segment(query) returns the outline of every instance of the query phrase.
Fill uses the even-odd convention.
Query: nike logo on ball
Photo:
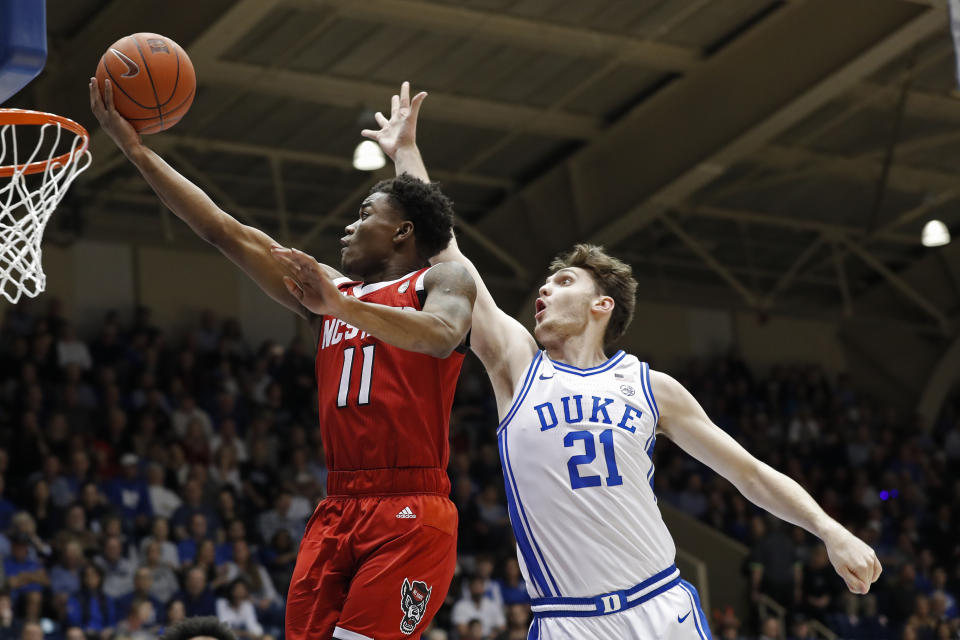
[[[127,72],[122,75],[123,78],[133,77],[139,74],[140,70],[139,65],[126,55],[117,49],[111,48],[110,50],[112,54],[116,56],[120,61],[124,63],[127,68]]]
[[[689,611],[683,616],[682,617],[678,615],[678,623],[683,623],[685,619],[689,616],[692,610],[690,611]]]

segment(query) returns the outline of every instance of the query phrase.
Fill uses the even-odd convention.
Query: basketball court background
[[[946,4],[935,0],[639,0],[631,2],[560,0],[237,0],[144,2],[124,0],[48,0],[48,65],[38,78],[2,106],[57,112],[89,127],[94,162],[53,215],[43,249],[49,297],[58,296],[79,328],[96,326],[105,309],[149,305],[159,326],[182,327],[206,307],[239,318],[249,339],[285,342],[301,328],[240,273],[169,214],[100,131],[87,108],[86,84],[107,44],[137,30],[163,33],[182,44],[195,64],[200,89],[191,111],[175,128],[147,141],[231,213],[286,243],[335,263],[336,241],[366,189],[393,169],[362,173],[350,165],[359,134],[404,79],[430,92],[417,133],[427,165],[457,204],[461,240],[503,307],[530,321],[534,293],[550,256],[577,241],[598,242],[631,262],[640,283],[636,319],[624,345],[666,371],[690,359],[734,350],[758,370],[780,362],[817,362],[831,373],[848,372],[855,384],[931,424],[960,375],[960,251],[956,243],[934,250],[920,246],[921,227],[936,217],[957,232],[960,224],[960,109]]]

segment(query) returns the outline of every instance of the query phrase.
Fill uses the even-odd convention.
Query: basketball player
[[[476,290],[468,270],[456,263],[429,265],[427,260],[443,248],[451,236],[452,210],[450,201],[435,188],[407,175],[375,184],[341,241],[342,273],[303,254],[277,246],[265,233],[238,222],[142,143],[136,131],[115,111],[109,80],[102,100],[95,79],[90,79],[90,103],[98,121],[171,211],[247,273],[270,297],[310,322],[317,340],[316,370],[322,435],[326,452],[328,498],[320,503],[307,525],[288,594],[285,635],[289,640],[324,639],[355,640],[417,638],[443,602],[455,568],[457,516],[445,470],[448,459],[448,421]],[[301,278],[302,267],[290,258],[310,263],[310,280]]]
[[[833,565],[852,593],[865,594],[882,570],[873,550],[826,514],[797,483],[752,456],[710,420],[693,396],[679,382],[620,350],[608,357],[610,345],[624,334],[632,317],[637,284],[628,266],[595,246],[581,245],[554,261],[536,300],[534,336],[497,306],[471,262],[461,253],[455,239],[432,260],[461,262],[479,284],[470,344],[490,375],[500,418],[498,436],[510,515],[535,618],[528,637],[566,640],[648,638],[675,639],[710,638],[710,630],[693,586],[682,580],[674,563],[675,546],[658,510],[653,490],[653,450],[657,435],[664,435],[733,483],[753,503],[821,538]],[[379,131],[364,131],[396,162],[396,169],[429,180],[415,143],[416,118],[425,93],[410,98],[406,82],[388,120],[378,113]]]

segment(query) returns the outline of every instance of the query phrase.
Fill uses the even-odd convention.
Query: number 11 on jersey
[[[371,344],[362,347],[362,363],[359,392],[357,398],[357,405],[362,406],[370,403],[370,394],[374,357],[375,345]],[[356,347],[348,347],[343,350],[343,364],[340,379],[337,400],[337,408],[347,407],[355,351]]]

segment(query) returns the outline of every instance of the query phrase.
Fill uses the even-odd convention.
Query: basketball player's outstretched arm
[[[396,347],[441,358],[447,357],[463,342],[470,327],[472,309],[476,295],[475,283],[464,267],[453,263],[438,264],[428,271],[424,279],[425,301],[419,312],[378,304],[365,302],[342,294],[322,267],[314,258],[297,250],[277,247],[273,249],[274,258],[288,270],[283,280],[290,293],[306,308],[315,314],[335,317]]]
[[[463,265],[476,282],[477,292],[472,316],[471,347],[483,364],[491,380],[501,417],[505,414],[511,404],[515,387],[537,350],[536,343],[525,327],[498,307],[475,266],[460,250],[455,236],[451,235],[450,243],[445,249],[431,259],[431,263],[452,262]],[[399,96],[394,94],[391,101],[391,116],[389,120],[379,112],[375,116],[381,130],[363,130],[361,134],[378,142],[383,150],[395,163],[397,174],[407,173],[429,183],[429,177],[416,144],[416,125],[420,106],[428,94],[421,92],[410,99],[409,82],[403,82]]]
[[[186,223],[201,238],[213,245],[245,272],[272,298],[304,318],[309,318],[310,314],[288,290],[283,281],[284,269],[271,257],[270,248],[277,244],[268,235],[257,229],[241,223],[221,209],[199,188],[167,164],[160,156],[143,144],[139,134],[114,108],[111,82],[106,79],[103,100],[95,78],[91,78],[89,88],[91,108],[101,126],[110,136],[127,158],[134,164],[165,206]],[[339,277],[339,273],[328,267],[324,267],[332,277]]]
[[[782,519],[801,527],[820,538],[825,544],[831,563],[853,593],[865,594],[880,575],[882,569],[874,551],[866,544],[829,516],[798,483],[752,456],[734,439],[712,422],[696,399],[678,382],[667,374],[651,370],[651,387],[661,414],[658,429],[688,453],[727,479],[750,501]]]

